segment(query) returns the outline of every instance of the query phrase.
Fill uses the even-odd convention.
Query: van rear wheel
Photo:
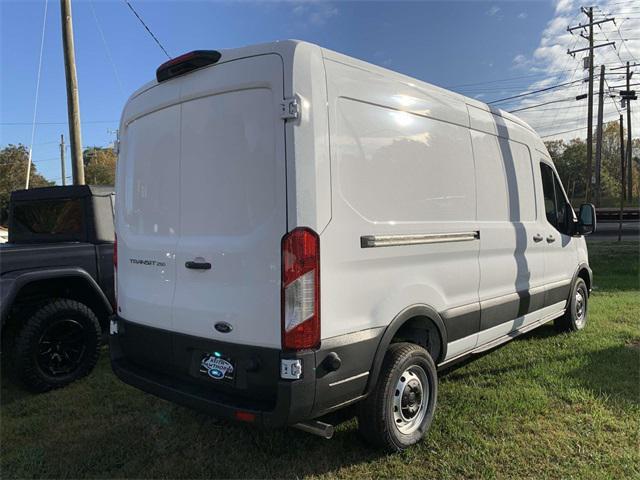
[[[392,452],[399,452],[420,441],[425,435],[433,420],[437,398],[437,370],[429,353],[422,347],[409,343],[397,343],[391,345],[385,356],[377,384],[369,397],[361,403],[358,418],[359,431],[365,441]]]
[[[557,318],[554,322],[554,325],[558,331],[565,332],[573,332],[581,330],[586,326],[588,311],[588,290],[585,282],[582,278],[578,277],[574,283],[565,313],[562,317]]]

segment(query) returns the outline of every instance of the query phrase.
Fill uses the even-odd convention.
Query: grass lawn
[[[330,442],[295,430],[268,431],[235,424],[219,423],[208,417],[145,394],[119,382],[110,371],[106,349],[94,374],[68,388],[33,397],[3,380],[0,412],[1,478],[30,477],[173,478],[290,477],[541,478],[640,478],[640,302],[638,243],[597,242],[589,247],[595,278],[588,327],[578,334],[557,335],[550,324],[441,376],[437,414],[427,440],[399,455],[387,455],[368,448],[357,436],[355,420],[341,425]]]

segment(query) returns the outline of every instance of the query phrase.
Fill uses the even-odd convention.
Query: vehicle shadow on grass
[[[588,355],[586,365],[574,370],[569,373],[570,377],[579,381],[583,387],[590,390],[597,396],[608,396],[610,401],[629,403],[635,405],[640,405],[640,374],[638,368],[640,364],[640,349],[633,344],[615,346],[592,352]]]
[[[7,359],[5,354],[0,359],[2,365],[0,375],[0,382],[1,386],[0,395],[0,406],[5,406],[15,401],[20,400],[32,394],[23,388],[17,385],[11,381],[6,363]]]
[[[358,435],[355,421],[347,421],[339,426],[332,440],[325,440],[293,428],[281,429],[268,429],[229,422],[217,422],[206,415],[198,414],[186,409],[178,408],[173,411],[173,423],[197,423],[199,426],[195,444],[193,436],[186,432],[178,432],[174,441],[183,451],[173,452],[169,458],[156,460],[152,471],[139,472],[139,475],[152,477],[187,478],[297,478],[336,473],[342,469],[373,462],[387,455],[383,452],[369,447]],[[191,442],[181,442],[191,437]]]

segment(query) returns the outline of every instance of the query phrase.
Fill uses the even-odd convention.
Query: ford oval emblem
[[[225,322],[217,322],[214,327],[218,332],[225,333],[229,333],[233,328],[229,323]]]

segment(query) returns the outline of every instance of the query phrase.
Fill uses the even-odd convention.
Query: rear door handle
[[[555,241],[555,237],[553,235],[549,235],[546,240],[547,240],[548,243],[553,243]]]
[[[211,269],[211,263],[207,262],[202,262],[188,261],[185,263],[185,267],[189,269],[202,270],[207,270]]]
[[[543,240],[543,236],[539,233],[533,236],[533,240],[536,242],[539,242]]]

